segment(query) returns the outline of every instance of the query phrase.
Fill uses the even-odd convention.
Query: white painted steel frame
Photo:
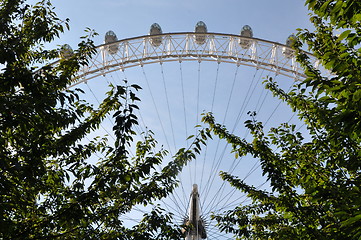
[[[254,38],[242,37],[238,35],[216,33],[198,34],[206,37],[205,43],[201,45],[197,44],[194,32],[185,32],[181,33],[169,33],[157,35],[149,35],[125,39],[115,42],[98,46],[96,53],[89,61],[88,66],[82,67],[75,78],[76,80],[73,86],[99,76],[115,71],[137,66],[142,66],[146,64],[169,62],[170,61],[211,61],[231,63],[255,67],[259,69],[264,69],[289,77],[299,79],[305,77],[300,66],[293,56],[293,50],[282,44],[265,40]],[[157,47],[152,45],[152,38],[162,38],[162,44]],[[113,45],[118,45],[118,51],[112,55],[106,50]],[[240,43],[240,40],[252,42],[249,48],[243,48]],[[310,61],[316,66],[318,61],[309,53]],[[283,54],[286,50],[287,54]]]

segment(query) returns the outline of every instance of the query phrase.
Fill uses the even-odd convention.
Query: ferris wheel
[[[295,81],[305,78],[301,67],[295,60],[294,51],[290,47],[295,39],[292,34],[284,44],[254,38],[252,29],[247,25],[242,28],[240,35],[208,32],[206,24],[200,21],[196,24],[194,32],[163,33],[159,24],[152,24],[148,35],[119,40],[113,31],[106,32],[104,44],[98,46],[88,65],[81,68],[72,87],[81,87],[95,104],[103,97],[109,83],[122,84],[138,84],[143,88],[139,93],[140,102],[138,115],[141,123],[137,130],[140,138],[144,132],[151,130],[160,144],[172,155],[180,148],[189,146],[191,142],[189,136],[196,135],[204,113],[212,112],[216,120],[227,127],[230,132],[247,139],[251,137],[242,123],[250,117],[246,113],[257,113],[257,120],[262,121],[266,127],[283,122],[289,122],[296,119],[295,114],[279,100],[274,98],[261,84],[265,77],[273,77],[283,89],[290,90]],[[258,161],[249,157],[237,158],[231,153],[231,147],[219,138],[207,139],[207,144],[195,160],[190,162],[178,177],[180,184],[174,193],[159,203],[165,209],[174,214],[176,222],[182,225],[192,225],[191,230],[183,232],[185,240],[216,239],[232,239],[232,235],[221,232],[211,218],[211,214],[218,214],[248,202],[247,196],[231,187],[227,182],[222,181],[218,175],[220,171],[228,172],[260,188],[267,188],[268,184],[261,171]],[[139,208],[140,213],[134,212],[127,216],[129,221],[138,221],[144,209]],[[111,121],[102,125],[103,134],[111,135]],[[71,53],[70,46],[65,46],[62,51],[63,57]],[[317,66],[317,60],[309,54],[310,59]]]

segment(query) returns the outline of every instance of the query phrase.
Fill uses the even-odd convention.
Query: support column
[[[185,238],[185,240],[197,240],[206,239],[207,237],[205,226],[205,224],[203,220],[200,216],[200,204],[199,197],[198,188],[197,184],[193,184],[193,187],[192,192],[190,198],[190,203],[188,213],[188,215],[184,222],[184,224],[188,228],[184,230]]]

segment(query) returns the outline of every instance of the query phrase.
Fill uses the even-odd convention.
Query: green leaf
[[[190,135],[189,138],[188,136],[186,140],[188,140],[194,137],[194,135]]]
[[[360,22],[361,20],[361,13],[357,13],[359,14],[355,14],[352,19],[352,22],[355,23]]]
[[[357,215],[348,219],[345,221],[341,222],[341,227],[346,227],[351,225],[361,220],[361,214]]]
[[[338,13],[344,4],[345,3],[341,1],[337,1],[332,10],[331,13],[335,14]]]
[[[342,32],[338,38],[339,41],[341,41],[347,37],[348,37],[348,36],[351,32],[351,30],[347,30],[343,32]]]
[[[308,9],[310,9],[314,8],[314,7],[317,3],[317,1],[315,0],[307,0],[305,4],[308,4]]]
[[[361,98],[361,89],[357,90],[353,95],[352,101],[353,100],[355,102],[359,102]]]
[[[347,52],[343,53],[338,57],[341,59],[347,58],[350,54]]]
[[[328,7],[330,3],[330,0],[326,0],[328,1],[325,1],[321,7],[320,6],[319,13],[321,14],[326,12],[326,10]]]

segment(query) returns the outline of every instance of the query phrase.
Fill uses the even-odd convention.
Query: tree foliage
[[[68,20],[63,21],[57,17],[50,2],[45,0],[31,6],[23,0],[2,0],[0,11],[0,62],[2,67],[0,77],[0,239],[179,239],[181,235],[178,227],[174,226],[171,215],[163,213],[157,206],[145,216],[141,222],[132,227],[125,225],[122,216],[139,204],[148,206],[157,200],[167,196],[177,185],[176,177],[186,163],[195,157],[203,140],[196,138],[190,149],[181,149],[169,163],[159,171],[153,170],[169,156],[164,149],[157,147],[157,143],[150,132],[144,134],[144,140],[136,144],[136,155],[130,156],[126,146],[132,144],[135,133],[133,129],[138,123],[134,111],[139,100],[135,94],[141,88],[136,85],[111,86],[107,96],[98,107],[93,107],[81,99],[81,90],[67,90],[80,66],[85,65],[94,50],[92,38],[94,32],[89,30],[72,55],[61,59],[55,64],[49,64],[58,59],[59,49],[48,49],[44,47],[68,28]],[[107,139],[99,137],[91,138],[88,134],[99,128],[100,124],[110,113],[116,122],[113,129],[116,140],[114,145],[108,144]],[[90,157],[96,160],[96,164],[89,161]]]
[[[224,231],[234,233],[238,238],[257,239],[361,239],[361,200],[360,196],[361,176],[361,67],[361,1],[345,0],[307,0],[306,4],[313,13],[310,19],[315,27],[315,31],[300,29],[298,35],[299,40],[294,45],[298,61],[302,64],[307,78],[303,81],[295,85],[291,92],[284,92],[271,78],[266,81],[266,86],[273,94],[287,103],[306,124],[310,137],[305,138],[302,133],[296,131],[295,126],[286,124],[273,128],[266,134],[263,129],[262,123],[257,121],[255,116],[245,124],[253,136],[253,141],[249,142],[232,134],[224,127],[216,123],[211,114],[206,115],[203,120],[214,134],[232,144],[234,152],[241,156],[249,154],[259,159],[264,174],[269,180],[272,191],[260,190],[225,172],[221,173],[222,178],[241,191],[245,192],[252,200],[252,204],[240,206],[222,215],[212,216],[217,220]],[[319,60],[321,65],[332,74],[328,75],[311,64],[307,56],[301,49],[304,44]]]

